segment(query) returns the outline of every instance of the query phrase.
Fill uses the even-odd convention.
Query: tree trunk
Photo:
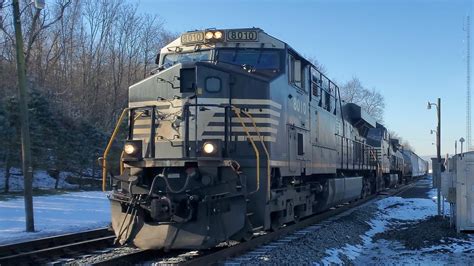
[[[60,175],[59,173],[56,177],[55,184],[55,190],[59,189],[58,188],[59,181],[60,177]]]
[[[96,174],[95,175],[96,169],[96,162],[93,158],[92,160],[92,178],[95,178]]]

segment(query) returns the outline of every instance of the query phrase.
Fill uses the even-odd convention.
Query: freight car
[[[406,161],[408,161],[406,164],[406,175],[413,178],[416,177],[420,177],[426,175],[428,172],[428,163],[420,157],[415,153],[410,150],[403,150],[401,151]]]
[[[248,240],[256,230],[276,230],[286,223],[293,222],[338,204],[359,199],[387,187],[385,177],[391,175],[390,165],[392,152],[387,130],[356,105],[342,102],[338,87],[311,63],[290,46],[257,28],[209,30],[187,32],[163,48],[157,58],[158,69],[149,77],[129,87],[129,105],[122,114],[103,158],[104,190],[108,166],[107,159],[111,144],[123,119],[128,116],[128,130],[121,161],[121,173],[111,179],[113,189],[110,195],[113,228],[120,243],[131,242],[142,249],[156,249],[207,248],[229,239]]]

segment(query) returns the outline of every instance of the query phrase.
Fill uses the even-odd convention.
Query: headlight
[[[214,144],[210,143],[204,143],[203,148],[204,153],[209,154],[211,154],[215,152],[216,150],[216,148]]]
[[[126,144],[125,144],[124,148],[124,152],[129,155],[133,154],[136,150],[135,146],[132,144],[128,143]]]
[[[123,159],[126,161],[137,161],[142,159],[142,147],[143,145],[142,140],[127,140],[124,145],[123,150],[124,156],[123,154]]]
[[[212,36],[216,39],[221,39],[223,34],[222,33],[221,31],[217,31],[213,33],[215,34]]]
[[[206,32],[205,35],[205,39],[209,40],[213,38],[214,37],[214,33],[210,31],[208,32]]]

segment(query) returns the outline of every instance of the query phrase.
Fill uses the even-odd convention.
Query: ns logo
[[[295,97],[293,97],[291,101],[293,102],[291,103],[290,101],[290,106],[292,106],[293,110],[301,114],[306,115],[307,113],[307,107],[306,103],[302,101]]]

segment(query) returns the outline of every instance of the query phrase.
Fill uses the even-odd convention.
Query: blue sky
[[[361,1],[260,1],[242,0],[238,1],[222,0],[181,1],[177,0],[140,0],[138,6],[140,12],[158,14],[165,22],[165,27],[171,31],[182,32],[189,30],[208,28],[260,27],[272,35],[288,43],[301,53],[315,57],[327,68],[329,77],[341,83],[357,75],[366,87],[375,88],[382,93],[386,100],[385,124],[411,143],[419,154],[424,155],[435,154],[435,135],[430,135],[430,129],[436,129],[436,111],[426,109],[427,101],[436,101],[437,96],[442,98],[442,153],[454,153],[454,141],[466,135],[466,85],[465,32],[462,27],[466,16],[472,13],[473,1],[425,1],[419,0],[377,1],[373,0]],[[474,18],[470,28],[474,28]]]

